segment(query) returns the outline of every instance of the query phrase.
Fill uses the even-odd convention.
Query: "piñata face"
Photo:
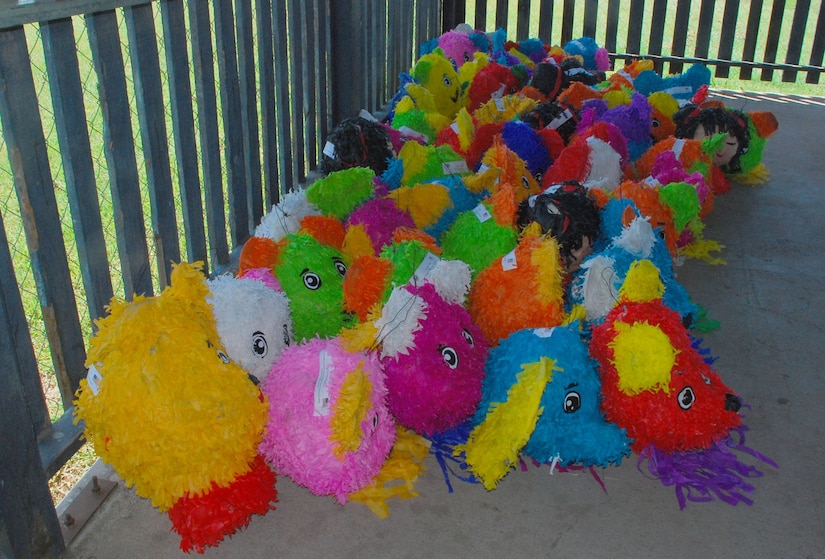
[[[630,452],[628,439],[624,431],[614,424],[606,421],[600,409],[600,384],[594,363],[589,356],[586,344],[578,333],[568,326],[555,328],[518,331],[506,339],[491,357],[486,366],[491,393],[484,392],[487,405],[506,396],[499,381],[497,388],[493,376],[503,376],[506,384],[515,382],[516,373],[529,363],[543,356],[553,358],[555,367],[550,380],[545,386],[540,403],[542,412],[524,449],[525,454],[541,462],[549,462],[556,458],[563,465],[576,463],[605,466],[621,462],[622,457]],[[485,389],[489,388],[485,379]]]
[[[623,429],[605,421],[599,409],[599,380],[584,343],[576,331],[568,327],[544,329],[524,329],[513,333],[492,350],[486,364],[482,401],[473,420],[475,427],[461,450],[465,451],[467,464],[488,490],[493,488],[516,463],[521,452],[541,462],[581,463],[586,465],[620,463],[623,456],[629,453],[629,441]]]
[[[481,388],[488,345],[481,331],[472,321],[469,314],[461,304],[446,302],[436,291],[432,284],[426,283],[418,287],[400,287],[417,297],[416,303],[424,310],[417,327],[412,328],[412,339],[408,350],[382,359],[386,374],[390,409],[400,424],[422,434],[430,435],[454,427],[469,418],[475,410],[481,397]]]
[[[431,53],[421,57],[414,70],[414,75],[424,87],[432,93],[438,112],[443,115],[453,117],[459,109],[461,98],[461,86],[456,70],[448,59],[440,53]]]
[[[314,336],[329,337],[335,336],[341,330],[354,322],[354,316],[343,311],[343,281],[348,265],[343,254],[335,248],[322,244],[311,236],[299,233],[287,237],[287,243],[274,272],[289,300],[296,340],[309,339]]]
[[[243,368],[258,381],[262,381],[268,373],[274,361],[278,359],[283,349],[294,341],[292,330],[292,320],[286,295],[279,289],[274,289],[261,280],[250,277],[219,276],[208,281],[211,295],[208,300],[213,310],[218,333],[229,357]],[[274,278],[268,270],[263,270],[268,275],[274,283]]]
[[[737,396],[725,384],[695,348],[677,313],[662,305],[660,300],[620,303],[593,332],[590,350],[601,366],[603,401],[602,405],[607,418],[625,429],[634,442],[633,449],[639,452],[650,444],[665,452],[686,451],[707,448],[727,435],[729,430],[740,425],[741,419],[737,412],[741,404]]]

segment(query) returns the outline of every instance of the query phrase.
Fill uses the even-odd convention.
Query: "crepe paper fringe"
[[[731,429],[728,438],[716,443],[708,449],[694,452],[683,452],[665,453],[651,445],[645,448],[639,456],[638,469],[644,474],[643,467],[647,462],[647,471],[654,478],[658,479],[666,486],[673,486],[680,509],[684,509],[688,502],[708,502],[718,499],[732,506],[742,503],[749,505],[754,504],[751,495],[756,488],[745,480],[760,477],[764,474],[755,466],[746,464],[739,460],[734,451],[747,454],[767,465],[778,468],[778,464],[766,456],[745,445],[745,432],[749,429],[744,425]]]
[[[404,500],[419,496],[415,488],[415,483],[419,477],[426,469],[423,463],[429,452],[429,441],[422,437],[397,425],[397,434],[396,441],[390,454],[376,478],[367,486],[349,496],[351,501],[359,502],[365,505],[379,518],[384,519],[389,516],[389,506],[387,502],[391,499]]]
[[[470,484],[479,484],[480,480],[473,475],[466,461],[466,456],[464,452],[456,453],[456,447],[466,444],[473,426],[469,420],[455,427],[427,437],[430,442],[429,452],[437,461],[441,469],[449,493],[453,493],[454,489],[450,478]]]
[[[550,475],[552,475],[556,472],[563,474],[573,472],[581,472],[588,471],[593,478],[600,486],[604,493],[608,493],[604,482],[596,470],[596,466],[593,465],[585,466],[581,464],[573,464],[563,465],[559,462],[555,460],[548,463],[546,462],[543,463],[531,458],[532,463],[535,467],[550,466]],[[526,465],[522,459],[522,471],[527,471]]]
[[[217,546],[224,538],[247,526],[253,514],[265,515],[269,510],[274,510],[277,501],[276,474],[266,463],[261,455],[257,455],[251,465],[251,470],[227,486],[221,487],[214,483],[210,491],[201,496],[193,496],[188,493],[181,497],[168,512],[174,531],[181,536],[180,548],[189,554],[193,549],[200,553],[204,553],[207,546]]]

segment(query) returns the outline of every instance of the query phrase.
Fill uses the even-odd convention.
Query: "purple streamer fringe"
[[[751,506],[753,502],[750,496],[756,489],[746,479],[760,477],[764,474],[754,466],[741,462],[733,451],[745,453],[765,464],[778,469],[778,464],[766,456],[745,445],[745,432],[749,429],[744,425],[731,430],[727,438],[716,443],[708,449],[691,452],[666,453],[650,445],[639,456],[638,468],[644,475],[643,466],[647,461],[647,470],[652,477],[658,479],[666,486],[674,486],[680,509],[684,509],[688,501],[697,502],[706,502],[718,499],[733,506],[741,502]]]

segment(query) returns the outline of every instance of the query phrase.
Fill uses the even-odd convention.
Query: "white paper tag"
[[[550,338],[553,334],[555,327],[548,328],[536,328],[532,331],[534,335],[540,338]]]
[[[546,127],[555,130],[556,130],[565,123],[573,117],[572,113],[569,109],[565,109],[562,113],[555,117]]]
[[[543,192],[543,194],[552,194],[561,189],[563,185],[561,184],[553,184],[546,188]]]
[[[361,109],[358,115],[360,117],[372,122],[378,122],[378,121],[370,112],[365,109]]]
[[[498,111],[501,112],[505,112],[506,108],[503,100],[499,97],[494,99],[494,102]]]
[[[430,278],[431,273],[440,260],[437,256],[430,252],[428,252],[413,274],[411,281],[414,285],[421,285],[425,280]]]
[[[628,81],[631,85],[633,85],[634,79],[632,75],[625,70],[621,69],[617,71],[617,75],[618,74]]]
[[[501,98],[504,94],[504,92],[506,88],[506,84],[502,83],[501,82],[499,89],[492,93],[491,96],[492,99],[501,99]]]
[[[398,130],[404,135],[416,139],[423,141],[425,144],[429,143],[428,137],[424,134],[412,129],[407,126],[403,126]]]
[[[502,258],[502,269],[505,271],[509,271],[517,268],[517,262],[515,253],[515,249],[514,249]]]
[[[86,378],[88,385],[90,389],[94,395],[98,395],[100,389],[100,385],[104,377],[93,363],[88,369]]]
[[[327,141],[324,146],[323,150],[323,154],[330,158],[335,159],[336,154],[336,150],[335,145],[328,141]]]
[[[692,94],[694,89],[690,86],[674,86],[664,90],[664,92],[669,94],[675,97],[676,95],[685,94]]]
[[[644,183],[653,188],[657,188],[662,185],[661,184],[656,178],[652,176],[647,176],[643,181]]]
[[[319,370],[314,392],[314,416],[328,416],[329,412],[330,398],[329,389],[333,367],[332,358],[325,349],[319,352]]]
[[[478,174],[482,174],[489,170],[490,168],[490,166],[484,163],[480,165],[478,170]]]
[[[680,157],[685,144],[685,139],[676,139],[671,149],[674,154],[677,161]]]
[[[455,132],[453,133],[459,134],[460,130],[457,122],[453,122],[450,126],[450,128]]]
[[[442,167],[443,173],[447,175],[458,174],[467,174],[470,172],[468,166],[464,160],[456,160],[442,163]]]
[[[484,222],[488,220],[492,217],[487,207],[483,204],[479,204],[472,210],[480,222]]]

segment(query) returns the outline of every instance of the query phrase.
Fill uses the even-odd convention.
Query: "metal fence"
[[[377,113],[398,87],[398,74],[409,69],[421,43],[464,20],[482,29],[505,28],[513,38],[539,37],[554,45],[582,35],[593,36],[619,60],[640,54],[652,57],[664,71],[678,72],[686,60],[710,61],[719,77],[737,68],[741,78],[771,79],[778,70],[784,80],[818,83],[823,69],[823,2],[644,0],[575,1],[335,0],[64,0],[22,3],[0,8],[0,120],[3,130],[0,161],[0,397],[3,455],[0,459],[0,556],[58,556],[64,545],[47,480],[82,446],[82,426],[73,425],[71,401],[85,370],[85,343],[112,296],[148,295],[165,287],[172,262],[202,260],[211,272],[223,270],[264,213],[284,192],[312,180],[327,131],[336,123],[364,108]]]

